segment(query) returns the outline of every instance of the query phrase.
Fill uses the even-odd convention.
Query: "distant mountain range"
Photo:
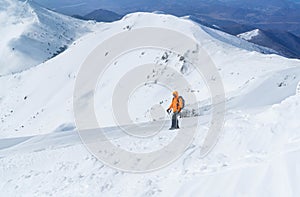
[[[233,35],[237,35],[257,29],[260,29],[260,36],[248,41],[276,50],[281,55],[291,58],[300,58],[300,53],[299,49],[300,41],[300,5],[299,1],[291,0],[208,0],[152,0],[134,1],[136,0],[103,0],[100,2],[93,0],[75,0],[71,3],[67,1],[62,2],[58,0],[46,2],[42,0],[34,0],[53,10],[82,19],[109,22],[119,19],[126,14],[139,11],[146,12],[162,11],[167,14],[171,14],[179,17],[189,15],[192,20],[198,23],[203,24],[209,27],[224,31]],[[102,8],[96,10],[94,8]]]
[[[41,0],[32,0],[43,5],[43,6],[68,15],[79,15],[83,16],[99,8],[117,13],[121,15],[139,11],[147,12],[160,11],[177,16],[193,15],[197,18],[203,16],[221,20],[232,21],[240,24],[251,25],[264,30],[269,29],[288,31],[300,37],[300,6],[299,1],[291,0],[210,0],[144,0],[140,1],[132,0],[103,0],[99,1],[93,0],[77,0],[69,1],[53,0],[49,1]]]
[[[83,16],[79,15],[74,15],[72,16],[79,19],[88,20],[94,20],[98,22],[110,22],[115,21],[121,19],[121,15],[118,14],[114,12],[107,10],[102,9],[98,9],[93,11],[92,12],[87,14]]]

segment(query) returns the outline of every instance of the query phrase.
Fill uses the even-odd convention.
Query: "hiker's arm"
[[[175,99],[172,99],[172,101],[168,109],[166,110],[170,110],[173,106],[173,100]]]
[[[171,109],[173,105],[173,99],[172,101],[169,107],[168,107],[167,111],[168,113]]]

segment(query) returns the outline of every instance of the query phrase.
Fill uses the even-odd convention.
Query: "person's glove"
[[[168,109],[166,110],[169,115],[171,113],[171,109]]]

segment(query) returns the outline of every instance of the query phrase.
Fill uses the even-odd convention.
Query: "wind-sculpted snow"
[[[72,196],[75,191],[78,196],[98,196],[99,194],[107,196],[125,195],[143,196],[188,195],[206,196],[207,193],[214,195],[231,196],[237,194],[244,194],[257,196],[272,195],[283,195],[294,196],[300,193],[297,183],[300,175],[298,166],[300,150],[300,134],[299,130],[300,124],[294,114],[300,112],[299,96],[294,96],[279,104],[275,105],[260,113],[253,113],[230,110],[224,133],[217,146],[207,158],[199,158],[203,136],[207,130],[208,123],[204,121],[205,115],[202,119],[198,134],[193,143],[180,159],[165,169],[145,174],[122,173],[105,166],[90,154],[82,144],[76,132],[47,134],[46,136],[35,136],[4,149],[0,150],[0,163],[2,167],[0,171],[1,180],[0,185],[2,194],[19,193],[23,195],[55,195]],[[123,142],[122,146],[136,150],[145,150],[157,148],[167,142],[175,133],[163,130],[158,144],[155,139],[145,141],[141,139],[131,144],[129,138],[117,128],[108,128],[108,137],[115,143]],[[287,119],[292,124],[285,124]],[[0,141],[5,144],[5,139]]]
[[[2,27],[0,31],[1,36],[0,57],[0,75],[5,75],[22,71],[42,63],[66,50],[70,44],[79,37],[90,31],[92,25],[87,22],[77,20],[70,17],[64,16],[40,7],[31,2],[24,2],[16,0],[2,0],[0,4],[0,26]]]

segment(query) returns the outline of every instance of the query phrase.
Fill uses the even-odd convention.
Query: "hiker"
[[[172,118],[172,124],[170,130],[177,129],[179,129],[178,120],[178,116],[179,118],[180,113],[184,106],[184,99],[180,96],[179,96],[177,91],[174,91],[173,93],[173,97],[172,102],[168,109],[167,108],[167,113],[170,114],[172,110],[173,113]]]

